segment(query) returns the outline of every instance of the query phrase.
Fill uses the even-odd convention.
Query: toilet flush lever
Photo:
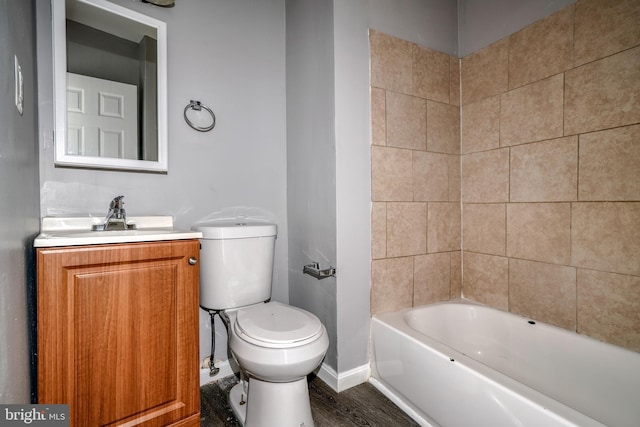
[[[315,278],[319,280],[324,279],[330,277],[335,277],[336,271],[335,267],[330,267],[326,269],[320,269],[319,262],[314,262],[311,264],[305,265],[303,269],[303,273],[310,275]]]

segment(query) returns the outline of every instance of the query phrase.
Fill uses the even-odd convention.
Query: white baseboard
[[[350,388],[368,381],[371,373],[370,368],[368,364],[355,368],[343,373],[339,374],[332,368],[323,363],[317,372],[317,376],[337,392],[341,392]],[[229,363],[229,360],[215,362],[220,371],[215,376],[211,377],[209,368],[200,368],[200,386],[217,381],[231,375],[235,375],[238,371],[236,363]]]
[[[235,364],[230,364],[228,359],[223,361],[217,361],[215,366],[219,368],[219,372],[215,376],[211,377],[209,368],[200,368],[200,387],[208,383],[213,382],[228,376],[233,375],[237,372],[236,369]]]
[[[340,392],[357,385],[367,382],[371,372],[369,364],[363,365],[339,374],[331,367],[323,363],[317,373],[317,376],[337,392]]]

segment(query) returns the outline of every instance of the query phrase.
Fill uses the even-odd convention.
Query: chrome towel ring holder
[[[202,132],[207,132],[211,130],[215,127],[216,123],[216,117],[213,111],[208,107],[203,104],[197,100],[191,100],[190,102],[184,109],[183,115],[186,122],[190,127],[197,131]],[[211,124],[207,126],[199,126],[195,124],[188,118],[187,113],[188,110],[201,111],[202,109],[206,110],[211,116],[212,120]]]

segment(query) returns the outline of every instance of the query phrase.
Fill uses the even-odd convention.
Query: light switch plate
[[[15,104],[18,111],[21,116],[23,113],[24,89],[23,77],[20,65],[18,60],[17,55],[14,55],[14,70],[15,92]]]

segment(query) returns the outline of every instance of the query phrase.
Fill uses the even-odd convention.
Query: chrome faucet
[[[93,225],[92,229],[95,231],[105,231],[115,229],[123,230],[136,229],[135,224],[127,224],[126,216],[126,212],[123,206],[124,206],[123,195],[115,197],[111,202],[108,213],[103,223]]]

